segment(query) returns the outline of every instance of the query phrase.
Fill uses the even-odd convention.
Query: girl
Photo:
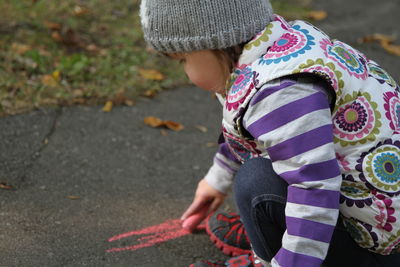
[[[208,221],[207,228],[211,237],[224,252],[236,255],[244,253],[225,262],[200,261],[191,266],[297,266],[301,267],[326,266],[400,266],[400,197],[400,89],[392,77],[376,63],[345,43],[331,39],[320,30],[304,21],[287,22],[281,17],[274,14],[267,0],[143,0],[141,6],[142,25],[146,42],[153,48],[183,62],[185,71],[192,82],[200,88],[217,93],[223,105],[222,136],[219,149],[214,158],[214,163],[205,177],[198,185],[193,202],[183,215],[182,221],[206,208],[210,214],[221,205],[232,184],[241,219],[233,214],[216,213]]]

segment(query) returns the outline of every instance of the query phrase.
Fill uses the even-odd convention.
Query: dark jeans
[[[281,240],[286,228],[285,217],[285,207],[288,184],[274,172],[270,161],[263,158],[255,158],[244,163],[236,175],[234,188],[236,204],[237,204],[241,218],[250,239],[254,251],[261,258],[267,261],[271,260],[281,247]],[[322,266],[343,267],[395,267],[400,266],[400,254],[397,254],[385,256],[371,252],[357,245],[345,229],[341,220],[339,219],[332,238],[327,256]]]

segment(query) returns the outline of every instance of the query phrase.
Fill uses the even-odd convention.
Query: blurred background
[[[188,81],[177,63],[168,60],[146,48],[142,34],[138,12],[140,0],[120,0],[116,1],[100,0],[0,0],[0,116],[12,115],[50,106],[83,105],[103,104],[108,103],[108,109],[113,105],[133,105],[136,98],[140,95],[152,97],[161,90],[186,85]],[[326,16],[325,11],[315,11],[311,9],[311,0],[290,0],[282,1],[272,0],[275,11],[290,19],[300,18],[312,20],[323,20]]]

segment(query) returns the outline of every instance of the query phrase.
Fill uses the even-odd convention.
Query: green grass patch
[[[158,91],[187,84],[188,81],[178,63],[169,60],[160,55],[148,51],[143,39],[138,12],[140,0],[121,0],[117,1],[101,0],[72,0],[68,1],[54,0],[12,0],[1,2],[2,16],[0,16],[0,116],[10,115],[48,106],[83,104],[101,104],[109,100],[117,104],[130,103],[146,90]],[[276,12],[288,18],[302,18],[308,10],[309,0],[287,1],[272,0]],[[141,69],[157,70],[166,78],[159,80],[146,79],[140,73]]]

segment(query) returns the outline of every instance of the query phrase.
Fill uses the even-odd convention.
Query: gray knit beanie
[[[142,0],[140,13],[145,40],[150,46],[159,51],[164,52],[187,52],[199,50],[227,48],[249,40],[260,31],[264,29],[271,20],[272,14],[272,9],[268,0]]]

